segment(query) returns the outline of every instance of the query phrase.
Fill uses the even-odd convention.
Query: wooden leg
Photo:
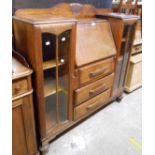
[[[118,97],[116,99],[117,102],[121,102],[123,98],[123,94]]]
[[[47,144],[42,144],[42,146],[40,148],[41,155],[47,155],[49,150],[49,142],[48,144],[46,143]]]

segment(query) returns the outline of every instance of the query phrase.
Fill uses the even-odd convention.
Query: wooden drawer
[[[97,95],[101,93],[109,88],[113,85],[114,75],[115,74],[110,74],[112,75],[106,76],[106,77],[99,80],[93,83],[83,87],[76,90],[75,91],[75,104],[77,105]]]
[[[142,44],[137,45],[133,46],[132,50],[132,54],[136,54],[137,53],[142,52]]]
[[[83,116],[84,115],[88,114],[88,113],[93,111],[94,110],[98,107],[105,104],[108,100],[110,98],[111,90],[112,89],[109,89],[107,90],[95,97],[76,107],[74,110],[74,119],[76,120]]]
[[[113,72],[114,70],[114,58],[111,58],[106,60],[100,61],[99,62],[83,67],[79,69],[80,83],[81,84],[88,82],[92,80],[100,78],[105,76]]]
[[[21,79],[17,81],[13,82],[12,87],[12,95],[14,96],[19,95],[28,91],[28,79],[26,78],[22,79]]]

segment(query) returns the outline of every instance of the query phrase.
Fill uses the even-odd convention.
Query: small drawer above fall
[[[101,93],[111,87],[112,87],[114,79],[114,74],[110,74],[112,75],[106,76],[106,77],[96,81],[97,82],[94,82],[86,86],[80,88],[76,90],[75,91],[75,105],[77,105],[97,95]]]
[[[105,76],[113,72],[114,70],[114,58],[110,58],[105,60],[104,60],[91,64],[81,68],[79,68],[79,72],[80,84],[83,84],[91,81],[95,79],[96,80]]]

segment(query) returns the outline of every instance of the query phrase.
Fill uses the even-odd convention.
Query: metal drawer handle
[[[98,106],[98,104],[102,101],[97,101],[92,104],[86,107],[87,110],[90,110]]]
[[[134,48],[137,50],[138,50],[141,48],[139,47]]]
[[[104,85],[101,86],[94,90],[90,90],[89,93],[90,96],[93,96],[98,94],[106,90],[108,88]]]
[[[100,75],[106,72],[107,70],[107,68],[103,68],[105,69],[96,70],[98,71],[92,72],[90,74],[90,78],[92,78]]]

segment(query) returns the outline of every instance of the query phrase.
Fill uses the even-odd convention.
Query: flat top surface
[[[139,16],[133,15],[129,15],[122,13],[108,13],[104,14],[95,14],[98,15],[106,17],[109,17],[121,19],[139,19]]]
[[[83,18],[81,19],[77,19],[77,23],[88,23],[92,22],[90,23],[95,22],[96,23],[108,21],[106,20],[94,18]]]
[[[73,18],[58,17],[54,16],[53,16],[46,14],[42,15],[30,15],[26,17],[21,17],[13,16],[13,19],[18,20],[29,23],[34,24],[46,24],[50,23],[65,22],[74,22],[77,20]]]
[[[45,15],[35,15],[34,17],[34,14],[32,19],[30,14],[28,17],[23,17],[25,18],[21,17],[13,16],[13,19],[19,20],[33,24],[46,24],[50,23],[65,22],[63,23],[68,22],[73,22],[73,23],[75,22],[80,23],[95,22],[102,22],[106,21],[106,20],[94,18],[84,18],[78,19],[72,18],[60,17],[48,15],[44,14]]]
[[[31,74],[32,72],[32,70],[30,68],[26,67],[22,64],[16,59],[13,57],[12,60],[12,80],[13,80],[27,76]]]

